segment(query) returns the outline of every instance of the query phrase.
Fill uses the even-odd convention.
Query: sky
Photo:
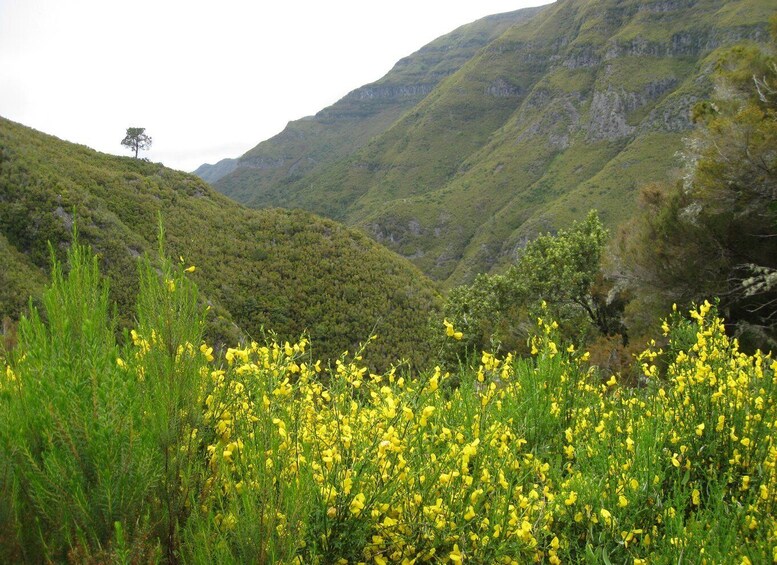
[[[480,17],[550,2],[546,0],[395,0],[381,3],[345,0],[225,0],[204,2],[197,0],[0,0],[0,116],[106,153],[131,155],[120,143],[128,127],[144,127],[154,142],[141,156],[177,169],[191,172],[201,164],[238,156],[281,131],[289,121],[315,114],[358,87],[381,78],[398,61],[438,37]]]

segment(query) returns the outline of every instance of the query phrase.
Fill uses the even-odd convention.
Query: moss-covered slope
[[[192,276],[211,305],[210,333],[231,339],[239,335],[258,337],[262,327],[277,332],[282,339],[293,339],[305,330],[311,334],[314,356],[328,358],[353,349],[374,330],[381,338],[370,348],[369,361],[384,365],[395,355],[422,360],[427,316],[438,300],[432,283],[408,262],[354,230],[302,211],[250,210],[221,195],[198,178],[145,161],[105,155],[0,118],[0,284],[0,316],[17,317],[30,295],[36,296],[44,282],[49,263],[48,241],[61,259],[70,241],[74,215],[81,235],[100,255],[102,271],[110,278],[112,294],[125,321],[131,320],[137,288],[137,259],[145,253],[156,253],[159,215],[164,222],[166,254],[197,266]]]

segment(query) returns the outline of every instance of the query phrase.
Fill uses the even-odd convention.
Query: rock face
[[[366,86],[358,89],[349,94],[348,97],[357,100],[394,99],[408,97],[422,97],[428,94],[436,84],[410,84],[408,85],[382,86]]]
[[[401,61],[379,82],[359,88],[308,122],[293,123],[277,138],[263,143],[240,159],[236,170],[216,182],[217,189],[252,206],[299,207],[362,227],[375,239],[411,260],[430,276],[454,284],[511,261],[528,237],[564,226],[595,208],[611,228],[628,216],[635,205],[635,195],[642,184],[669,179],[678,165],[676,154],[691,127],[690,110],[695,103],[709,95],[716,50],[742,40],[765,41],[773,0],[560,0],[532,12],[519,12],[477,22],[433,43]]]
[[[612,140],[630,136],[635,128],[627,124],[627,116],[628,110],[627,97],[624,92],[609,87],[607,90],[595,91],[591,103],[587,138],[589,141]]]

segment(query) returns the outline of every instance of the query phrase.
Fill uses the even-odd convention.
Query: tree
[[[603,336],[620,334],[625,341],[624,329],[621,323],[620,311],[622,307],[619,298],[602,276],[600,266],[608,235],[596,212],[592,210],[583,222],[575,222],[569,230],[561,230],[555,235],[542,235],[527,245],[517,264],[510,269],[505,277],[514,294],[525,297],[530,301],[545,301],[549,309],[559,321],[576,319],[581,314]]]
[[[533,327],[536,315],[544,311],[560,324],[562,332],[572,339],[584,340],[598,336],[619,336],[625,345],[626,335],[622,322],[623,298],[602,275],[600,266],[608,234],[593,210],[582,222],[575,222],[570,228],[560,230],[554,235],[549,234],[541,235],[527,245],[516,263],[501,275],[480,274],[472,284],[452,289],[444,308],[444,316],[459,330],[463,332],[464,339],[448,346],[455,348],[454,354],[460,358],[463,354],[500,345],[511,351],[520,351]]]
[[[696,105],[693,115],[698,127],[688,142],[684,155],[686,166],[684,178],[674,185],[645,187],[642,194],[642,211],[621,233],[618,252],[640,303],[637,314],[648,323],[673,302],[684,308],[691,303],[718,296],[721,309],[740,337],[746,337],[746,346],[769,348],[777,346],[777,184],[777,22],[777,16],[772,21],[772,44],[770,49],[745,45],[732,48],[718,61],[715,92],[713,100]]]
[[[152,144],[152,138],[145,133],[145,128],[131,127],[126,129],[126,136],[121,142],[121,144],[127,147],[135,153],[135,158],[137,158],[139,150],[145,150],[150,148]]]

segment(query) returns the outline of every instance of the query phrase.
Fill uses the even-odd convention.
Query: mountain
[[[131,323],[138,284],[137,258],[156,255],[159,217],[164,225],[166,254],[197,268],[191,275],[210,306],[209,336],[230,344],[239,337],[260,339],[263,330],[274,330],[280,339],[295,339],[306,330],[310,335],[314,356],[324,359],[337,358],[344,350],[352,351],[374,331],[380,336],[364,356],[372,365],[385,366],[401,355],[420,364],[427,353],[424,349],[429,314],[437,307],[438,296],[433,284],[408,262],[355,230],[303,211],[251,210],[219,194],[199,178],[141,160],[107,155],[57,139],[0,117],[0,295],[0,317],[18,318],[30,295],[37,298],[47,279],[51,250],[62,259],[71,240],[73,223],[77,224],[80,239],[91,245],[98,253],[123,325]]]
[[[225,158],[212,165],[210,164],[203,164],[194,171],[193,174],[208,182],[212,183],[227,175],[236,169],[238,161],[237,159]]]
[[[529,18],[537,12],[538,7],[490,16],[459,28],[427,45],[415,53],[399,61],[390,72],[378,81],[358,88],[333,105],[312,116],[290,122],[282,132],[269,140],[261,143],[238,159],[223,160],[215,165],[203,165],[193,172],[208,182],[216,183],[223,193],[249,205],[264,206],[271,200],[283,205],[287,186],[296,184],[324,166],[352,153],[366,144],[375,136],[384,132],[405,113],[416,105],[444,79],[458,70],[480,49],[492,41],[512,25]]]
[[[283,154],[281,137],[292,135],[299,123],[292,123],[280,137],[266,141],[238,160],[236,170],[214,182],[217,189],[253,207],[280,206],[310,210],[361,228],[378,241],[411,260],[427,274],[449,285],[470,280],[479,272],[493,270],[513,260],[526,241],[538,233],[566,226],[594,207],[611,228],[633,213],[637,189],[648,182],[673,178],[682,165],[677,155],[691,126],[690,111],[695,102],[710,95],[712,85],[709,77],[720,49],[741,41],[765,41],[773,3],[766,0],[560,0],[520,18],[476,51],[404,113],[365,144],[334,160],[304,171],[278,166],[283,160],[265,160],[261,183],[252,169],[241,164],[254,152],[264,155]],[[298,162],[305,162],[309,153],[302,153]],[[325,145],[325,133],[317,139]]]

